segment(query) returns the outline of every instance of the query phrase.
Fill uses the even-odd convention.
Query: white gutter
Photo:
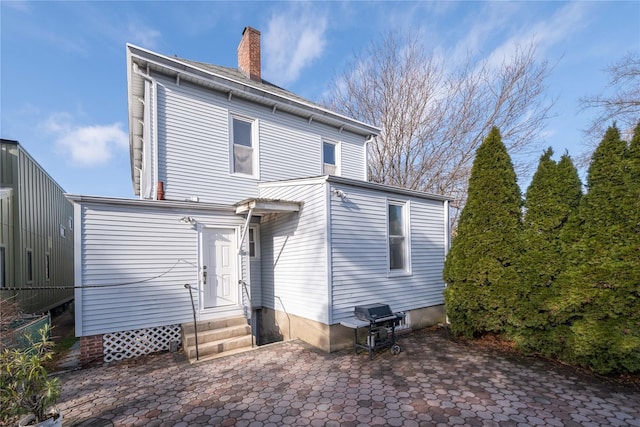
[[[313,116],[315,112],[321,116],[331,117],[333,120],[347,122],[351,132],[356,129],[364,133],[376,133],[381,130],[376,127],[345,116],[327,109],[321,106],[313,104],[281,94],[270,91],[262,87],[251,86],[245,82],[236,80],[229,76],[225,76],[195,66],[181,61],[177,58],[173,58],[132,45],[128,44],[129,49],[135,49],[150,56],[154,56],[158,59],[145,58],[141,53],[135,53],[131,52],[131,56],[141,60],[154,63],[173,72],[194,78],[199,80],[204,79],[212,81],[206,77],[186,70],[188,68],[195,70],[206,75],[233,83],[231,84],[220,82],[215,82],[216,85],[222,88],[225,93],[234,92],[235,94],[238,89],[242,90],[251,89],[261,92],[279,100],[273,99],[269,100],[277,107],[289,108],[298,112],[299,116],[306,117]],[[168,63],[179,65],[186,69],[181,69]],[[160,60],[164,61],[164,64],[158,62]],[[317,116],[312,118],[317,121]],[[306,114],[302,114],[303,110]]]

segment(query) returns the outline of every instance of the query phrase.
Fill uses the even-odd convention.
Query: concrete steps
[[[198,337],[198,351],[200,359],[207,358],[218,357],[251,349],[252,345],[252,340],[251,329],[245,317],[240,316],[213,320],[201,321],[197,323]],[[195,331],[193,323],[182,324],[182,341],[185,354],[191,362],[196,360]]]

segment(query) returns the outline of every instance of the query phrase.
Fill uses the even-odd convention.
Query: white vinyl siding
[[[442,304],[444,284],[442,278],[445,254],[444,247],[443,202],[413,197],[400,196],[358,187],[333,184],[331,194],[331,235],[332,285],[332,322],[336,323],[353,315],[353,306],[378,302],[389,304],[394,311],[404,311]],[[390,276],[388,270],[387,200],[405,199],[411,221],[410,232],[411,275]],[[346,195],[344,199],[335,195],[334,189],[342,191]]]
[[[286,187],[261,187],[261,197],[305,202],[299,213],[282,214],[263,220],[260,230],[261,239],[262,283],[262,304],[266,307],[324,323],[328,323],[328,293],[326,253],[326,206],[325,202],[326,192],[324,182]]]
[[[332,127],[258,105],[236,98],[184,83],[176,85],[175,80],[155,75],[157,79],[158,137],[158,180],[164,181],[165,199],[182,201],[196,195],[203,202],[232,204],[245,198],[258,196],[257,180],[253,177],[230,173],[230,114],[253,118],[259,146],[253,176],[264,182],[322,175],[322,140],[340,141],[340,176],[361,180],[364,166],[364,137]]]
[[[173,81],[159,80],[158,89],[158,158],[159,180],[164,182],[165,199],[182,201],[196,195],[202,202],[233,204],[243,198],[257,196],[257,185],[254,179],[231,175],[229,171],[229,112],[216,96],[192,86],[182,85],[177,87]]]
[[[79,283],[82,287],[76,290],[76,301],[82,301],[76,308],[76,329],[80,336],[84,336],[174,324],[192,321],[193,315],[188,291],[183,287],[186,283],[198,288],[198,232],[196,228],[180,222],[180,218],[186,215],[196,219],[198,226],[222,227],[239,229],[243,220],[231,212],[217,213],[205,210],[189,212],[144,206],[113,206],[105,204],[86,203],[81,205],[81,246],[78,250],[82,266]],[[198,292],[194,292],[195,304],[199,307]]]

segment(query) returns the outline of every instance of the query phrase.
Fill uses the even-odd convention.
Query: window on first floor
[[[252,227],[248,229],[249,238],[248,236],[249,250],[249,254],[251,258],[259,258],[259,239],[258,232],[257,228]]]
[[[26,279],[27,283],[32,283],[33,281],[33,252],[31,249],[27,249],[26,252]]]
[[[409,233],[408,222],[408,216],[407,203],[391,201],[388,204],[388,248],[389,270],[391,273],[410,272],[410,260],[408,235]]]
[[[324,141],[323,144],[323,175],[340,175],[339,166],[339,146],[336,142]]]
[[[47,253],[45,255],[45,280],[49,281],[50,279],[50,255],[51,254]]]
[[[231,118],[230,135],[232,156],[231,157],[231,169],[232,173],[242,175],[257,176],[258,169],[257,160],[258,156],[257,151],[257,141],[254,120],[232,116]]]

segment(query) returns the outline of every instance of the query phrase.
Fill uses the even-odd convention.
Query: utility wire
[[[156,276],[141,280],[128,282],[108,284],[81,285],[79,286],[47,286],[17,287],[4,287],[0,288],[0,291],[9,291],[32,290],[64,290],[75,289],[98,288],[104,288],[125,286],[144,283],[160,278],[171,272],[179,263],[185,263],[197,267],[197,265],[183,259],[178,259],[169,269]]]

